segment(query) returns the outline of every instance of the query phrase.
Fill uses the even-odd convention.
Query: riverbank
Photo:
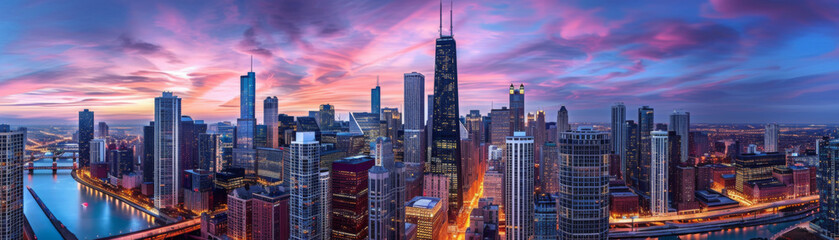
[[[609,234],[610,239],[642,239],[667,236],[682,235],[700,233],[705,233],[730,229],[735,229],[745,227],[757,226],[804,220],[809,221],[813,218],[816,208],[812,207],[792,213],[783,215],[775,214],[766,214],[762,217],[741,219],[732,219],[724,221],[711,222],[707,223],[677,224],[669,223],[665,225],[646,230],[631,232],[613,232]]]
[[[152,216],[157,220],[161,221],[166,224],[177,222],[177,220],[164,214],[159,212],[157,209],[144,207],[138,203],[134,202],[127,198],[118,194],[115,194],[95,184],[91,183],[84,179],[78,176],[77,172],[74,168],[71,172],[72,178],[77,182],[85,186],[89,187],[109,196],[119,200],[125,203],[134,208]]]

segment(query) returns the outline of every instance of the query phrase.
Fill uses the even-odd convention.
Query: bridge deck
[[[32,188],[27,186],[27,189],[47,216],[51,222],[58,231],[62,238],[66,240],[78,240],[78,238],[70,231],[66,228],[63,223],[57,219],[42,201]]]

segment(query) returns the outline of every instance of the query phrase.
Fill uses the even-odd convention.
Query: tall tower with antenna
[[[433,106],[430,106],[433,110],[431,133],[432,139],[431,156],[428,171],[433,174],[443,174],[449,179],[448,214],[449,223],[455,223],[457,215],[463,205],[463,193],[468,192],[463,189],[464,176],[461,161],[459,108],[456,42],[451,34],[447,36],[442,34],[442,0],[441,0],[440,9],[440,37],[436,39]],[[452,10],[449,15],[453,16]]]

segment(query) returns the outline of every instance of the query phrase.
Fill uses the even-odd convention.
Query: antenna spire
[[[253,56],[252,55],[250,56],[251,58],[250,71],[253,72]]]
[[[379,84],[379,75],[377,75],[377,85],[376,85],[378,88]]]
[[[453,36],[453,0],[450,0],[450,32],[450,36],[454,37]]]
[[[440,15],[440,24],[438,32],[439,32],[440,37],[442,37],[443,33],[442,35],[442,2],[444,1],[440,0],[440,9],[439,7]]]

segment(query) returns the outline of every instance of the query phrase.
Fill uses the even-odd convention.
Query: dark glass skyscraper
[[[377,79],[377,83],[376,87],[371,89],[371,113],[378,114],[380,113],[381,107],[381,89],[378,82],[378,76]]]
[[[638,159],[640,171],[639,178],[639,190],[649,197],[651,188],[650,181],[651,159],[651,145],[652,143],[651,132],[655,130],[654,115],[654,109],[648,106],[644,106],[638,109],[638,138],[637,136],[638,144],[639,157]]]
[[[444,174],[450,179],[448,217],[450,223],[454,221],[463,201],[461,160],[460,151],[459,103],[458,98],[458,85],[456,53],[456,43],[454,37],[441,35],[436,41],[433,110],[432,119],[432,138],[430,171],[435,174]]]
[[[830,238],[834,238],[839,237],[839,214],[839,201],[836,196],[839,196],[839,183],[835,180],[839,175],[839,140],[831,140],[826,136],[818,142],[819,164],[817,172],[817,180],[819,195],[820,210],[816,216],[816,218],[811,224],[812,227],[824,236]]]
[[[79,138],[79,165],[83,167],[88,167],[90,162],[90,142],[94,137],[94,112],[87,109],[83,109],[85,110],[79,112]]]
[[[240,118],[247,119],[255,119],[255,73],[251,71],[244,75],[240,77]]]
[[[522,83],[519,88],[520,89],[515,89],[513,84],[511,84],[510,87],[509,101],[511,112],[511,118],[510,120],[512,124],[512,132],[521,131],[525,131],[525,112],[524,108],[525,102],[524,87]]]

